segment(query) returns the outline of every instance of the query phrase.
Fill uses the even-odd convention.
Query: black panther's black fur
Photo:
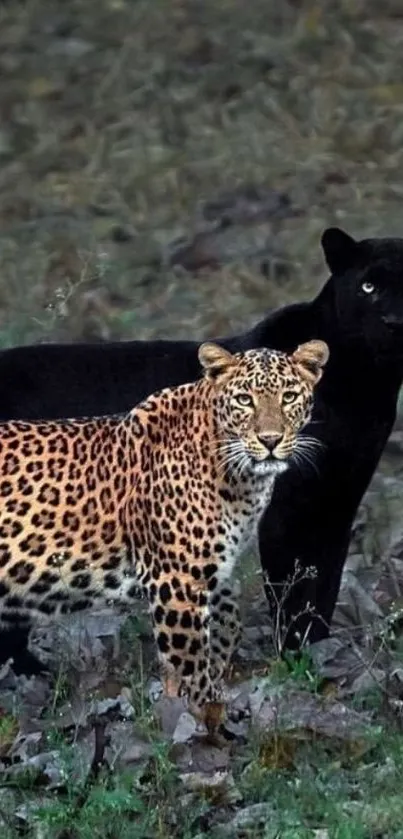
[[[321,240],[332,276],[314,301],[290,306],[269,314],[252,330],[221,342],[232,350],[266,346],[289,350],[312,338],[324,339],[330,347],[330,360],[318,389],[313,422],[307,431],[324,445],[316,457],[316,468],[293,466],[279,479],[272,504],[263,520],[260,532],[261,561],[280,599],[283,581],[293,573],[296,559],[302,568],[314,565],[317,575],[293,588],[283,608],[283,619],[289,627],[287,642],[290,647],[307,632],[311,642],[327,635],[339,588],[341,574],[349,542],[350,530],[358,506],[376,467],[394,421],[397,397],[403,376],[403,239],[370,239],[358,243],[338,229],[326,230]],[[123,412],[154,390],[193,379],[199,374],[195,342],[166,341],[78,345],[42,345],[11,349],[0,353],[0,418],[49,418]],[[23,630],[18,636],[1,634],[0,660],[13,653],[19,669],[30,669]],[[305,613],[293,622],[292,617],[304,611],[308,601],[318,614],[311,620]]]

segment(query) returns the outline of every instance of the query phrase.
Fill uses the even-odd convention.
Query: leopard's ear
[[[312,340],[299,346],[291,356],[291,360],[295,363],[301,376],[312,385],[317,384],[323,373],[323,369],[327,363],[329,358],[329,349],[326,343],[320,340]]]
[[[214,343],[206,342],[199,347],[198,356],[206,378],[212,380],[216,380],[220,375],[224,373],[236,363],[235,357],[227,350]]]

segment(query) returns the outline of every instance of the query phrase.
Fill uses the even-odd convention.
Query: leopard
[[[289,353],[265,348],[232,353],[212,341],[201,344],[198,353],[202,373],[196,381],[155,392],[125,415],[42,421],[7,421],[0,424],[0,628],[23,627],[29,631],[36,623],[94,607],[105,601],[132,607],[141,590],[148,602],[163,688],[169,696],[185,696],[195,715],[203,716],[205,707],[219,701],[222,681],[240,634],[239,609],[232,580],[235,563],[256,536],[259,519],[270,501],[275,481],[299,450],[302,430],[311,417],[315,389],[330,354],[326,343],[313,339]]]

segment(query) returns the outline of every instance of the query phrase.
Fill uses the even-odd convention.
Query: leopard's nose
[[[283,436],[281,433],[267,433],[258,435],[258,439],[261,444],[267,449],[269,453],[273,452],[275,448],[281,440]]]

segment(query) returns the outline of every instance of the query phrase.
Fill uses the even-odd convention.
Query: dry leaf
[[[259,752],[259,762],[264,768],[272,770],[287,769],[293,768],[297,742],[293,737],[285,736],[274,733],[271,737],[264,741],[260,747]]]
[[[28,96],[35,98],[44,98],[58,92],[59,87],[54,81],[49,78],[45,77],[36,77],[29,82],[28,87]]]
[[[154,706],[154,712],[158,720],[164,735],[171,739],[173,736],[178,724],[180,717],[187,711],[185,698],[169,697],[165,695],[158,699]]]
[[[401,103],[403,100],[403,83],[396,82],[398,83],[382,84],[374,86],[371,91],[376,99],[383,103],[388,104],[388,103],[393,104]]]
[[[172,740],[174,744],[179,743],[185,743],[193,738],[197,729],[197,723],[194,717],[189,713],[185,711],[180,716],[178,720],[172,736]]]
[[[208,801],[215,806],[227,806],[235,803],[241,798],[240,794],[235,785],[234,779],[231,772],[225,771],[217,771],[210,775],[199,772],[192,772],[180,775],[181,780],[187,790],[201,794]]]
[[[304,18],[304,28],[307,34],[316,36],[322,19],[322,7],[318,4],[317,6],[313,6],[307,13]]]

